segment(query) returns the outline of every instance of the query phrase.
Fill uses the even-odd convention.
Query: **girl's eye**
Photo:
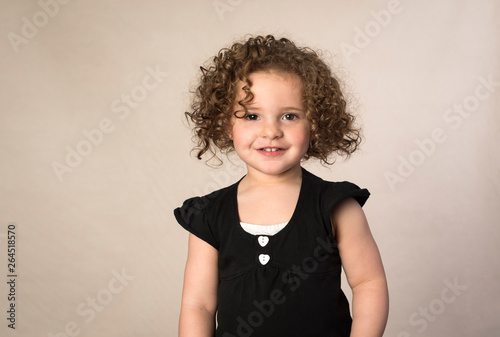
[[[288,120],[294,120],[298,118],[298,116],[296,114],[292,113],[288,113],[284,115],[283,118],[283,119]]]
[[[245,119],[250,120],[257,120],[258,118],[259,117],[255,114],[247,114],[245,117]]]

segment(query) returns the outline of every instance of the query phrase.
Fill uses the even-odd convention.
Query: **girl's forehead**
[[[268,70],[262,70],[253,72],[248,75],[249,78],[254,78],[258,76],[271,77],[277,78],[288,81],[297,81],[302,82],[299,76],[293,72],[289,72],[281,70],[270,69]]]
[[[246,111],[247,108],[256,111],[264,109],[265,110],[273,111],[290,110],[305,111],[306,107],[301,79],[298,75],[292,73],[276,72],[256,72],[249,75],[248,79],[252,87],[246,88],[247,83],[243,81],[238,82],[237,90],[234,101],[233,109],[238,110],[242,109]]]
[[[303,87],[303,82],[301,78],[295,73],[276,70],[270,69],[272,70],[263,70],[250,73],[247,77],[250,83],[250,88],[245,81],[239,80],[236,85],[237,94],[241,94],[242,89],[247,86],[245,89],[251,90],[251,86],[257,81],[259,85],[262,81],[262,80],[267,82],[270,81],[284,82],[288,85],[293,88],[299,87],[301,90]]]

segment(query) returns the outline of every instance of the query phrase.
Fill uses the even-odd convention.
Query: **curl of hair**
[[[238,118],[245,117],[247,112],[245,104],[252,100],[251,83],[248,78],[251,73],[262,71],[274,71],[295,74],[302,80],[304,102],[307,110],[306,115],[311,126],[309,147],[304,159],[317,158],[326,164],[332,164],[335,160],[329,162],[328,158],[334,153],[347,157],[357,149],[361,141],[360,130],[354,126],[355,117],[345,109],[347,105],[338,80],[334,76],[330,69],[313,49],[298,47],[291,41],[285,38],[275,39],[273,35],[251,37],[243,42],[234,43],[231,47],[221,49],[208,66],[200,67],[201,73],[191,106],[191,111],[185,112],[186,118],[194,124],[193,139],[198,144],[192,149],[197,151],[197,158],[201,159],[206,152],[213,154],[207,161],[215,157],[222,163],[216,152],[217,148],[223,153],[228,153],[234,150],[233,143],[229,136],[232,115]],[[234,112],[236,88],[238,81],[246,82],[244,89],[246,96],[238,103],[244,108],[244,116],[237,115],[241,110]]]

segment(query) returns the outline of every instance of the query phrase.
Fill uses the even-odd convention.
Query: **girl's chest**
[[[296,209],[299,197],[299,189],[287,189],[289,190],[277,191],[269,191],[257,193],[250,193],[238,195],[237,202],[239,221],[259,225],[273,225],[288,222],[292,217]]]

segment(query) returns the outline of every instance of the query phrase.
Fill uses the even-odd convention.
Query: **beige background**
[[[499,66],[500,4],[496,1],[370,1],[266,1],[262,0],[122,1],[71,0],[11,1],[1,0],[0,177],[0,331],[2,336],[176,336],[187,234],[174,220],[173,209],[190,196],[207,193],[240,179],[244,168],[230,165],[213,171],[189,155],[190,133],[182,116],[189,103],[188,87],[193,84],[199,66],[222,47],[248,33],[285,35],[302,44],[330,52],[324,55],[342,75],[364,126],[366,140],[361,152],[327,169],[312,161],[305,167],[328,180],[349,180],[369,189],[373,194],[364,208],[383,256],[390,287],[391,311],[385,336],[499,336],[500,280],[499,270],[500,242]],[[7,328],[7,224],[16,223],[17,244],[16,331]],[[84,154],[79,161],[73,152],[77,150]],[[93,135],[93,145],[84,133]]]

